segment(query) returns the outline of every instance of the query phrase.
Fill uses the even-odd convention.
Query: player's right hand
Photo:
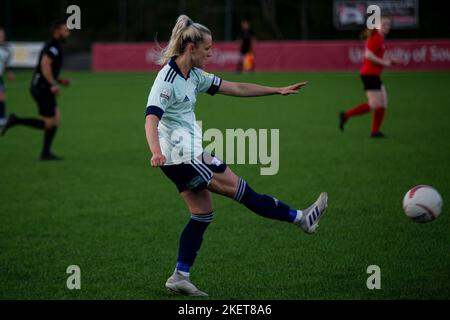
[[[154,167],[163,166],[165,164],[166,160],[165,156],[162,154],[153,154],[151,160],[151,165]]]
[[[390,59],[390,65],[392,66],[396,65],[400,65],[402,62],[401,60],[397,59]]]
[[[303,82],[297,83],[293,85],[291,85],[287,87],[279,88],[281,89],[277,92],[282,95],[297,94],[301,88],[307,84],[307,80]]]
[[[53,95],[54,94],[56,97],[59,93],[60,89],[58,85],[52,85],[50,88],[50,89]]]

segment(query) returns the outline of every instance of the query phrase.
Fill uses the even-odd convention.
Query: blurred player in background
[[[239,38],[240,42],[240,55],[238,64],[237,69],[238,74],[243,71],[254,71],[255,66],[254,59],[254,36],[252,30],[250,29],[250,25],[248,20],[245,19],[241,21],[241,33]]]
[[[44,139],[42,151],[40,157],[41,160],[61,160],[62,158],[55,155],[51,152],[51,146],[55,135],[60,123],[60,113],[57,105],[56,98],[60,91],[60,85],[69,86],[69,81],[65,79],[60,79],[59,76],[63,60],[63,53],[60,45],[70,36],[70,32],[66,25],[66,20],[57,20],[52,25],[51,29],[52,35],[52,39],[45,44],[40,54],[38,62],[32,79],[31,88],[32,97],[36,101],[41,118],[20,118],[14,114],[9,115],[7,122],[2,131],[2,136],[11,128],[17,125],[23,125],[39,129],[44,131]]]
[[[182,14],[177,20],[168,45],[161,53],[160,63],[165,65],[158,74],[149,94],[146,112],[145,128],[148,144],[152,154],[151,165],[161,168],[163,172],[176,186],[191,213],[190,219],[180,236],[178,257],[174,274],[166,281],[166,288],[179,293],[196,296],[203,296],[207,294],[199,290],[190,282],[189,273],[201,245],[204,233],[213,218],[213,207],[210,191],[235,200],[262,217],[293,223],[306,233],[314,233],[319,221],[327,206],[327,193],[322,193],[314,204],[303,210],[296,210],[273,197],[255,192],[245,180],[235,175],[225,163],[202,149],[202,131],[197,123],[194,111],[198,93],[205,92],[211,95],[218,93],[233,96],[262,96],[278,94],[283,95],[295,94],[306,83],[299,83],[285,87],[277,88],[246,83],[228,82],[202,70],[207,60],[211,56],[212,38],[210,30],[194,21]]]
[[[6,35],[4,29],[0,27],[0,127],[3,127],[6,123],[6,100],[5,85],[3,77],[7,66],[12,57],[12,54],[10,48],[6,42]],[[15,75],[11,72],[6,73],[8,80],[13,80]]]
[[[339,114],[339,126],[341,131],[344,131],[344,126],[349,119],[356,116],[365,114],[373,110],[373,119],[371,133],[371,137],[375,138],[386,137],[380,130],[388,102],[386,90],[380,78],[383,68],[397,63],[392,60],[384,59],[385,47],[384,42],[384,38],[389,32],[391,27],[391,23],[390,19],[386,17],[382,17],[378,28],[372,30],[366,29],[363,34],[367,40],[365,45],[364,60],[360,73],[368,101],[358,105],[346,111]]]

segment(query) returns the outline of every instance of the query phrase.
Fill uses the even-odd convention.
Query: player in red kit
[[[395,61],[384,59],[385,48],[384,41],[384,36],[389,33],[391,25],[390,19],[386,17],[382,17],[379,25],[376,29],[364,31],[367,38],[365,48],[364,59],[361,71],[361,77],[368,100],[369,101],[353,107],[346,111],[339,114],[339,126],[342,132],[345,124],[352,117],[364,114],[373,111],[373,120],[372,124],[371,137],[377,138],[381,137],[385,137],[380,129],[388,103],[386,90],[380,78],[383,68],[390,66],[396,63]]]

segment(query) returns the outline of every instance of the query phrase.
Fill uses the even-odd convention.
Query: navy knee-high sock
[[[179,244],[179,250],[178,257],[176,265],[177,270],[185,272],[189,272],[189,269],[193,264],[200,248],[203,240],[203,236],[207,228],[211,222],[213,218],[213,212],[207,214],[191,214],[191,217],[188,223],[185,227],[181,234]]]
[[[244,180],[240,178],[237,191],[233,199],[245,205],[249,209],[257,214],[267,218],[275,219],[283,221],[292,222],[294,221],[297,215],[297,210],[291,208],[287,205],[275,198],[271,196],[259,194],[254,191]]]

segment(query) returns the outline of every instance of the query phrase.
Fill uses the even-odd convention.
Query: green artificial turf
[[[371,115],[350,119],[343,134],[338,129],[338,112],[364,101],[365,96],[357,73],[258,73],[250,75],[220,74],[224,79],[279,86],[305,80],[310,81],[299,95],[251,98],[199,95],[196,109],[197,119],[203,121],[203,129],[263,128],[280,130],[280,168],[275,176],[260,176],[260,165],[230,165],[231,169],[246,180],[257,191],[272,195],[296,208],[304,208],[314,201],[321,191],[329,192],[329,208],[315,236],[307,236],[296,227],[287,223],[262,218],[229,199],[213,196],[215,218],[208,230],[191,275],[192,282],[216,299],[450,299],[450,221],[448,207],[450,186],[450,72],[405,73],[386,73],[383,78],[389,97],[389,106],[382,129],[388,135],[387,139],[370,139]],[[180,232],[189,218],[189,213],[172,183],[158,170],[149,166],[150,156],[144,134],[144,110],[155,73],[73,73],[64,74],[72,80],[72,87],[62,90],[59,101],[63,122],[55,139],[54,152],[65,157],[63,162],[41,162],[37,160],[42,142],[42,133],[25,127],[14,128],[0,139],[0,299],[181,299],[164,289],[164,282],[174,269]],[[430,224],[415,224],[403,214],[401,201],[407,190],[417,184],[432,184],[441,194],[444,201],[443,214]],[[8,83],[7,109],[21,116],[37,116],[36,107],[29,93],[30,72],[24,72]],[[378,265],[381,269],[381,290],[368,290],[366,285],[368,265]],[[66,267],[77,264],[81,269],[81,290],[68,290]]]

